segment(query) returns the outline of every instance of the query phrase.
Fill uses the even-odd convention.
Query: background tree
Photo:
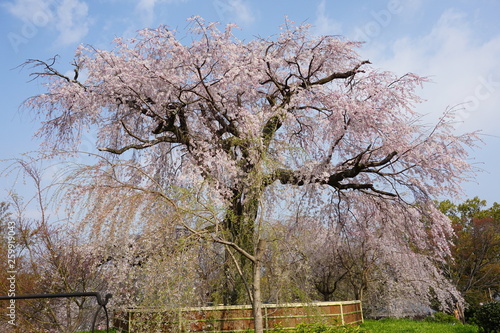
[[[499,256],[500,250],[500,205],[495,203],[487,209],[487,202],[476,197],[457,205],[448,200],[440,203],[440,209],[452,219],[456,235],[452,249],[452,260],[448,265],[448,273],[451,278],[468,303],[473,306],[477,306],[481,302],[490,301],[493,294],[500,292],[500,260]]]
[[[10,218],[15,229],[16,265],[15,272],[16,295],[82,292],[106,292],[106,283],[101,277],[92,249],[84,245],[77,236],[70,231],[71,225],[61,225],[60,221],[51,220],[51,214],[56,215],[50,202],[50,189],[55,183],[45,181],[52,178],[43,173],[48,171],[42,168],[37,159],[15,160],[5,172],[13,174],[17,173],[32,190],[33,196],[26,201],[16,194],[11,194],[8,203],[1,207],[11,207],[10,212],[1,216]],[[16,332],[73,332],[79,329],[88,329],[97,308],[96,299],[76,298],[58,299],[33,299],[16,301]],[[2,296],[7,294],[6,277],[1,279],[0,286]],[[7,235],[3,222],[2,217],[2,235]],[[13,326],[6,325],[6,331],[10,331]],[[2,269],[2,277],[9,269]]]
[[[356,54],[358,43],[331,36],[312,36],[305,25],[298,27],[287,21],[277,36],[242,42],[232,34],[232,25],[220,32],[215,24],[206,24],[198,17],[191,20],[190,44],[185,46],[175,32],[163,26],[140,31],[137,38],[126,40],[117,37],[114,50],[110,51],[81,46],[75,56],[75,70],[86,74],[69,78],[55,67],[55,61],[28,60],[36,69],[33,75],[45,81],[47,93],[30,98],[25,104],[45,120],[37,135],[45,138],[45,146],[56,149],[75,147],[83,130],[91,129],[97,133],[99,150],[127,160],[148,177],[127,178],[128,184],[137,184],[156,192],[171,193],[172,189],[191,189],[198,202],[210,207],[209,213],[198,220],[213,226],[218,218],[217,238],[234,251],[243,279],[227,279],[224,289],[226,303],[247,302],[243,280],[256,282],[251,262],[256,263],[261,242],[256,222],[266,220],[263,208],[276,203],[280,195],[289,191],[301,191],[308,194],[313,209],[336,197],[339,205],[366,204],[380,207],[385,215],[387,241],[395,239],[393,231],[404,229],[412,242],[412,247],[439,257],[448,254],[447,236],[452,232],[448,219],[434,207],[433,197],[458,193],[461,181],[467,177],[471,167],[465,162],[467,155],[465,147],[474,143],[474,135],[454,136],[446,113],[433,128],[424,127],[413,108],[420,100],[415,90],[426,80],[414,74],[400,76],[373,68]],[[227,263],[233,256],[227,250]]]
[[[303,227],[301,233],[308,234],[311,241],[301,243],[301,250],[310,269],[308,277],[311,284],[315,286],[318,293],[326,300],[362,299],[365,314],[371,316],[416,316],[428,313],[436,298],[441,310],[446,309],[450,310],[456,305],[460,305],[462,301],[461,295],[439,270],[435,259],[426,252],[419,251],[413,244],[411,237],[407,237],[409,231],[401,228],[398,233],[386,225],[392,222],[387,220],[384,207],[363,202],[362,205],[345,207],[335,205],[329,217],[325,210],[315,218],[315,222],[302,223]],[[312,299],[318,299],[318,294],[311,293]],[[401,220],[405,219],[402,211]],[[431,290],[436,291],[432,295]]]

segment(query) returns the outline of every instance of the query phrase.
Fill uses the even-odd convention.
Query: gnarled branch
[[[360,163],[361,156],[356,156],[354,165],[347,169],[332,174],[327,178],[323,178],[312,176],[307,176],[301,175],[299,171],[280,168],[276,169],[272,175],[269,178],[266,183],[270,184],[277,180],[278,180],[283,184],[289,184],[299,186],[301,186],[312,183],[328,185],[341,190],[349,189],[358,190],[369,190],[376,193],[388,196],[396,196],[395,194],[381,190],[375,188],[373,184],[369,183],[343,183],[341,182],[347,179],[353,179],[360,174],[364,172],[374,173],[373,167],[381,166],[391,162],[392,158],[397,155],[397,152],[392,152],[384,158],[378,161],[374,161],[365,163]]]

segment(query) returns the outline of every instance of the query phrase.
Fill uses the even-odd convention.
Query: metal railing
[[[60,298],[83,297],[96,297],[97,302],[99,307],[94,316],[92,324],[92,333],[95,329],[95,324],[99,313],[101,309],[103,309],[106,317],[106,331],[109,332],[109,317],[108,312],[106,306],[109,300],[112,296],[112,294],[106,294],[103,299],[100,293],[96,292],[78,292],[76,293],[65,293],[43,294],[21,295],[11,296],[13,297],[5,296],[0,296],[0,300],[7,300],[30,299],[53,298]]]

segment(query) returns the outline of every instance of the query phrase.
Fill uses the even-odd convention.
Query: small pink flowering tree
[[[220,242],[240,255],[242,275],[247,274],[248,262],[258,263],[263,244],[254,224],[273,203],[289,189],[305,191],[319,202],[333,196],[343,202],[367,202],[371,206],[379,204],[385,218],[373,223],[387,223],[389,229],[405,228],[412,239],[412,248],[422,251],[432,249],[432,254],[440,256],[448,253],[447,236],[452,232],[448,219],[435,208],[432,200],[441,195],[455,194],[461,190],[459,184],[470,172],[465,147],[474,143],[474,135],[454,136],[446,114],[432,129],[423,125],[413,107],[420,101],[415,90],[426,80],[412,73],[401,76],[375,69],[356,53],[359,43],[332,36],[312,36],[306,26],[295,26],[288,22],[276,36],[243,42],[235,37],[229,25],[222,31],[196,17],[192,22],[191,37],[182,39],[165,26],[140,31],[137,38],[127,40],[117,37],[113,51],[99,50],[89,46],[80,46],[75,57],[75,75],[68,76],[57,70],[52,62],[29,60],[38,71],[32,74],[43,79],[48,92],[31,98],[25,103],[45,120],[38,134],[49,147],[59,149],[77,145],[82,132],[89,129],[97,133],[99,150],[129,160],[153,180],[149,186],[167,188],[175,185],[198,190],[201,197],[220,209],[221,224],[211,229],[213,240]],[[259,296],[259,269],[254,269],[252,294],[257,313]],[[146,187],[144,178],[130,176],[128,181]],[[241,300],[241,294],[227,295],[226,303]]]
[[[454,306],[460,306],[463,300],[459,292],[439,270],[440,265],[430,251],[420,251],[421,246],[415,247],[412,226],[407,218],[413,209],[409,208],[401,210],[398,218],[394,215],[385,216],[389,208],[382,206],[382,202],[367,200],[347,203],[334,202],[329,208],[324,207],[320,216],[316,216],[313,221],[300,224],[292,224],[297,230],[291,232],[306,240],[297,245],[312,273],[308,277],[317,292],[327,301],[339,299],[362,299],[364,312],[374,315],[387,315],[399,317],[420,315],[437,303],[442,310],[452,310]],[[393,222],[398,224],[400,228],[394,228]],[[429,297],[430,290],[433,297]]]

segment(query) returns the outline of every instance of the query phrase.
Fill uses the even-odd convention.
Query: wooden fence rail
[[[176,310],[165,308],[134,308],[118,315],[126,320],[115,320],[115,327],[134,333],[145,332],[228,332],[242,332],[254,329],[252,309],[248,304],[239,306],[218,306],[194,308],[184,308]],[[329,324],[355,324],[364,322],[361,301],[348,301],[346,302],[328,302],[277,304],[263,304],[262,308],[264,321],[264,329],[269,330],[275,328],[292,329],[301,323],[312,323],[321,322]]]

